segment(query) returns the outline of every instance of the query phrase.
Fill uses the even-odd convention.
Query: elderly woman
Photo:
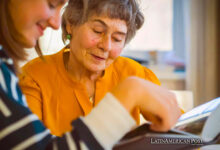
[[[82,115],[84,116],[88,114],[112,88],[119,84],[121,81],[130,76],[136,76],[150,81],[157,84],[160,84],[156,76],[148,69],[142,66],[133,60],[119,56],[124,47],[132,38],[138,29],[142,26],[144,19],[135,0],[90,0],[88,6],[85,19],[82,17],[83,11],[81,1],[77,0],[72,0],[65,9],[62,22],[63,38],[64,41],[69,40],[69,45],[56,54],[43,57],[44,59],[38,58],[34,59],[23,67],[23,72],[20,76],[20,84],[23,91],[26,96],[28,104],[33,112],[36,113],[53,134],[59,136],[65,132],[71,130],[71,121]],[[136,121],[139,122],[139,110],[137,107],[132,114]]]

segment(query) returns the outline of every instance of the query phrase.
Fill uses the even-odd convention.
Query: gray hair
[[[67,32],[66,28],[67,22],[75,26],[80,25],[88,21],[88,18],[94,15],[100,16],[101,15],[105,15],[109,17],[109,18],[116,19],[124,20],[127,24],[128,30],[126,38],[126,43],[127,43],[133,38],[136,33],[137,30],[140,29],[144,22],[144,17],[140,10],[138,3],[134,0],[69,0],[69,2],[63,14],[62,19],[62,38],[64,43],[65,43],[67,39],[66,37],[68,33]]]

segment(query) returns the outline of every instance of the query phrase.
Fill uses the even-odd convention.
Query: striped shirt
[[[39,121],[38,117],[32,113],[27,106],[26,100],[19,87],[18,83],[18,79],[15,74],[13,67],[13,63],[12,59],[8,57],[1,46],[0,55],[0,149],[11,149],[15,150],[30,149],[40,150],[41,149],[63,149],[61,150],[70,149],[83,149],[81,148],[90,149],[103,149],[101,145],[99,144],[86,126],[81,119],[79,119],[73,122],[74,130],[71,132],[67,133],[61,138],[55,138],[51,135],[49,130],[45,128],[41,121]]]
[[[18,85],[18,79],[15,74],[13,67],[13,61],[7,55],[0,44],[0,149],[9,150],[7,149],[20,150],[26,149],[31,150],[41,150],[45,149],[52,150],[69,150],[82,149],[86,150],[89,149],[93,150],[112,149],[113,145],[128,131],[133,128],[136,124],[134,120],[112,94],[108,93],[106,95],[100,103],[86,117],[82,117],[72,122],[73,130],[64,134],[61,138],[57,137],[55,138],[51,135],[49,130],[44,126],[37,116],[32,113],[28,107],[25,99]]]

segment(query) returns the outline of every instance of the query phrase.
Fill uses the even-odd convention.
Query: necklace
[[[64,59],[64,66],[67,72],[69,71],[68,60],[69,62],[69,49],[65,49],[67,50],[64,50],[63,61]],[[89,99],[90,103],[94,106],[94,96],[90,96]]]
[[[91,102],[94,107],[94,96],[93,96],[89,97],[90,104]]]

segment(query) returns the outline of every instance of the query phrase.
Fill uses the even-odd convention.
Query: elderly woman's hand
[[[142,114],[145,118],[147,120],[151,122],[151,128],[152,130],[161,131],[168,131],[177,121],[180,116],[181,112],[176,100],[175,95],[164,88],[156,85],[151,82],[135,77],[129,77],[122,82],[116,87],[112,91],[112,93],[121,103],[131,114],[137,106],[138,107],[139,107]]]

